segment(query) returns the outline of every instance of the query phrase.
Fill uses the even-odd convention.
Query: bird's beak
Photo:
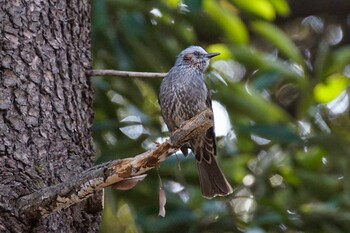
[[[209,53],[204,55],[206,56],[205,57],[209,58],[209,59],[214,57],[220,55],[220,53]]]

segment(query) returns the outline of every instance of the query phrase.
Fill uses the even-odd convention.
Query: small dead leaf
[[[159,190],[159,212],[158,216],[165,217],[166,212],[165,208],[166,200],[166,196],[165,192],[161,187]]]
[[[114,184],[109,187],[111,187],[118,190],[128,190],[134,188],[138,182],[143,180],[147,175],[148,174],[143,174],[143,175],[127,178]]]
[[[166,212],[165,208],[166,202],[166,196],[165,192],[163,188],[163,184],[161,178],[159,174],[159,170],[157,168],[157,172],[159,180],[159,212],[158,216],[165,217]]]

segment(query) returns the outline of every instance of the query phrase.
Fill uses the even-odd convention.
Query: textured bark
[[[91,86],[86,74],[90,67],[90,8],[89,1],[49,1],[39,0],[21,1],[17,0],[9,1],[0,0],[0,178],[0,232],[97,232],[100,220],[101,204],[101,192],[83,202],[34,221],[15,217],[16,209],[15,203],[22,196],[27,195],[43,188],[69,180],[72,176],[81,172],[93,165],[94,153],[90,129],[93,117],[92,108],[92,95]]]

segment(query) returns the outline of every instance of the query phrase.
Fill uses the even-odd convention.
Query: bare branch
[[[154,149],[148,151],[134,157],[111,161],[106,163],[94,166],[82,173],[70,178],[66,181],[57,185],[45,188],[37,191],[29,195],[20,198],[17,202],[18,215],[23,218],[36,219],[72,205],[78,203],[92,195],[99,190],[134,176],[139,176],[147,171],[156,167],[170,155],[177,151],[180,147],[190,139],[200,134],[204,134],[213,124],[212,118],[213,114],[211,110],[207,109],[200,114],[186,122],[183,127],[180,128],[172,134],[172,143],[167,141],[159,145]]]
[[[89,74],[87,75],[92,76],[116,76],[123,77],[142,78],[152,79],[155,78],[163,78],[168,73],[162,73],[144,72],[134,72],[128,71],[110,70],[91,70]]]

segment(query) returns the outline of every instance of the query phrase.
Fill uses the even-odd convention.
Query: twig
[[[148,151],[134,157],[111,161],[93,167],[80,174],[72,177],[68,180],[60,184],[42,189],[26,196],[21,197],[17,202],[18,216],[31,219],[38,219],[51,213],[78,203],[92,195],[97,191],[103,188],[107,187],[125,179],[143,174],[147,171],[156,167],[170,155],[177,151],[180,147],[190,139],[200,134],[204,134],[209,128],[213,126],[212,116],[212,111],[207,109],[195,117],[189,120],[184,126],[180,128],[172,134],[172,139],[171,143],[167,141],[159,145],[154,149]]]
[[[168,73],[162,73],[144,72],[134,72],[128,71],[110,70],[91,70],[88,75],[91,76],[115,76],[124,77],[143,78],[162,78]]]

